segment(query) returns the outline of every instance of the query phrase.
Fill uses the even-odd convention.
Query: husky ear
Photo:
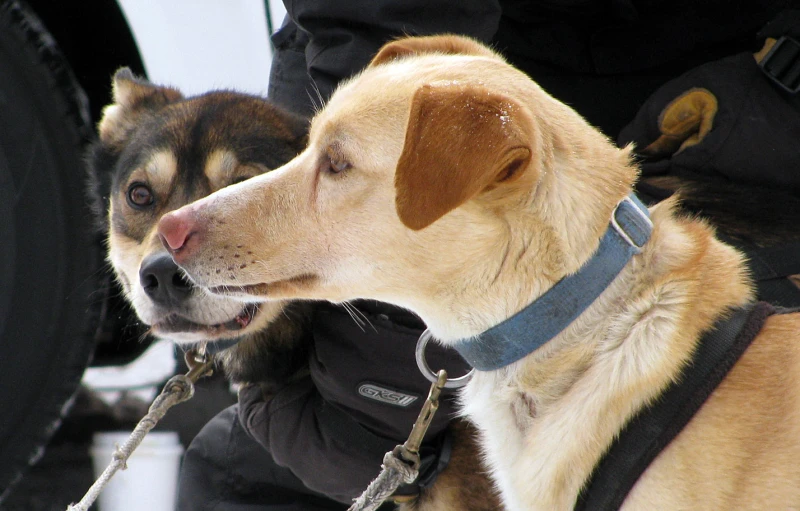
[[[284,111],[287,117],[287,125],[294,138],[289,143],[298,154],[304,150],[308,142],[308,134],[309,120],[306,118],[287,111]]]
[[[102,117],[97,129],[102,142],[113,144],[122,141],[133,126],[139,121],[143,113],[156,111],[173,102],[183,99],[181,92],[174,88],[154,85],[143,79],[135,77],[129,68],[123,67],[116,72],[112,80],[113,103],[104,108]]]
[[[370,62],[369,67],[375,66],[399,58],[415,55],[431,53],[458,55],[469,55],[491,57],[503,60],[500,56],[479,42],[463,36],[448,34],[444,35],[417,37],[408,37],[395,40],[384,45]]]
[[[406,226],[415,230],[423,229],[447,213],[491,187],[516,180],[529,166],[533,152],[532,137],[533,123],[524,108],[511,99],[480,86],[446,84],[422,86],[414,95],[403,149],[395,174],[396,206],[399,217]]]

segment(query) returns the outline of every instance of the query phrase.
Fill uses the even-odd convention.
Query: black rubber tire
[[[74,396],[93,350],[99,304],[92,303],[101,256],[91,229],[91,214],[86,202],[83,148],[91,133],[86,97],[50,34],[27,6],[17,1],[0,0],[0,418],[0,503],[26,468],[39,458]]]

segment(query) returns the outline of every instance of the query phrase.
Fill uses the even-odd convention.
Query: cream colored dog
[[[476,337],[526,307],[563,278],[576,272],[596,251],[616,205],[629,194],[637,174],[627,151],[618,149],[567,106],[561,104],[487,48],[461,37],[406,38],[386,45],[362,74],[342,85],[312,123],[309,147],[285,167],[215,193],[162,219],[159,231],[177,261],[198,284],[245,301],[305,298],[339,301],[368,297],[406,307],[420,314],[437,340],[450,344]],[[464,413],[475,422],[492,475],[509,510],[570,510],[596,464],[628,420],[678,377],[703,333],[730,310],[754,300],[742,255],[716,239],[707,224],[675,215],[669,200],[651,209],[653,231],[650,240],[588,309],[541,348],[500,370],[478,372],[462,393]],[[624,509],[800,509],[800,314],[773,315],[731,372],[682,432],[650,465],[625,499]]]

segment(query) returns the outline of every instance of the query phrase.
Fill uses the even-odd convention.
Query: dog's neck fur
[[[691,354],[702,331],[710,327],[727,308],[742,305],[753,299],[740,255],[711,237],[711,229],[702,223],[673,217],[674,204],[670,201],[653,208],[652,215],[655,226],[653,236],[642,254],[636,257],[600,298],[562,333],[528,357],[499,371],[478,373],[463,394],[464,412],[477,423],[488,446],[488,461],[505,495],[511,495],[510,509],[569,509],[592,469],[623,423],[615,423],[610,417],[628,418],[654,397],[651,389],[661,389],[674,379]],[[725,281],[705,277],[716,273],[719,267],[739,267],[739,274],[728,274]],[[685,321],[698,311],[705,311],[704,316]],[[542,482],[542,487],[531,487],[530,481]]]
[[[484,437],[488,461],[510,509],[571,509],[582,485],[624,421],[653,398],[656,392],[674,380],[695,348],[698,338],[728,309],[752,302],[753,295],[741,255],[715,239],[711,227],[692,219],[676,217],[674,200],[665,201],[651,210],[654,228],[651,240],[595,302],[555,338],[525,358],[497,371],[479,372],[463,392],[464,413],[475,421]],[[497,224],[507,223],[501,246],[486,247],[485,260],[475,258],[475,264],[457,269],[472,276],[461,280],[465,287],[454,291],[448,281],[433,279],[441,288],[419,294],[433,298],[414,306],[435,334],[446,343],[480,333],[510,317],[547,290],[562,277],[577,270],[592,254],[611,214],[612,200],[593,200],[593,194],[613,194],[621,199],[629,192],[629,177],[617,171],[618,191],[609,192],[609,183],[581,183],[579,173],[553,172],[544,175],[525,200],[525,213],[505,217]],[[532,248],[523,235],[535,231],[543,244]],[[561,208],[543,212],[537,204],[555,204]],[[543,201],[541,196],[548,193],[568,199]],[[725,280],[715,277],[723,268]],[[608,211],[590,205],[605,204]],[[727,268],[739,268],[733,275]]]

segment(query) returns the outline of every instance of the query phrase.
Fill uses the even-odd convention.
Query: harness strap
[[[753,278],[756,282],[758,295],[764,299],[783,306],[800,306],[800,289],[787,278],[795,274],[800,274],[800,241],[792,241],[777,246],[765,247],[759,247],[748,244],[732,244],[743,250],[748,259]]]
[[[745,351],[762,327],[767,318],[775,312],[775,307],[765,302],[759,302],[751,306],[733,311],[731,316],[718,322],[713,329],[703,336],[691,361],[686,366],[678,382],[667,388],[661,396],[631,419],[597,465],[580,495],[574,508],[577,511],[602,511],[619,509],[633,486],[657,455],[677,436],[723,379]]]
[[[794,274],[800,274],[800,241],[791,241],[774,246],[760,247],[746,243],[741,243],[723,238],[723,240],[745,252],[750,264],[753,279],[759,281],[787,277]]]

